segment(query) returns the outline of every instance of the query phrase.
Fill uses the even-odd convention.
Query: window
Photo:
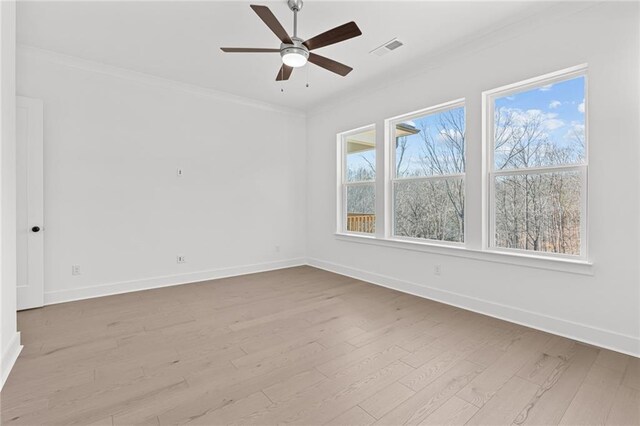
[[[464,243],[465,211],[465,110],[463,101],[455,101],[404,116],[395,118],[388,121],[391,162],[391,180],[390,184],[392,205],[392,233],[394,237],[430,240],[445,242]]]
[[[375,233],[375,197],[376,162],[375,143],[375,126],[370,126],[365,128],[345,133],[340,136],[342,171],[342,186],[341,190],[342,202],[342,231],[356,233],[371,234]]]
[[[588,174],[587,65],[581,65],[480,93],[483,107],[466,109],[466,99],[460,99],[390,118],[371,117],[385,122],[384,145],[379,139],[376,147],[376,126],[371,125],[337,135],[337,228],[338,238],[347,241],[571,272],[590,274],[592,265],[587,256],[587,196]],[[471,150],[467,150],[467,135],[473,140],[480,135],[482,127],[482,143],[470,144]]]
[[[490,239],[489,244],[492,248],[530,251],[547,254],[585,257],[587,149],[585,126],[586,104],[586,76],[584,68],[547,78],[486,93],[489,146],[489,173]]]

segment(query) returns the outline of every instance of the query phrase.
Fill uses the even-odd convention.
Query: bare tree
[[[464,183],[461,178],[445,177],[436,179],[400,182],[396,184],[395,197],[395,224],[396,235],[452,241],[462,241],[464,234]],[[406,159],[407,137],[400,137],[396,145],[397,177],[410,178],[425,176],[444,176],[463,173],[465,169],[465,133],[464,112],[462,108],[439,112],[435,128],[429,128],[424,121],[418,125],[420,142],[420,154],[416,161],[417,167],[412,164],[402,164]]]
[[[584,129],[577,122],[569,131],[567,140],[560,143],[550,138],[545,114],[504,108],[496,110],[494,158],[496,170],[524,169],[521,172],[495,177],[495,238],[497,246],[559,253],[580,254],[581,179],[578,172],[527,172],[526,168],[580,163],[584,155]],[[450,241],[462,241],[464,237],[464,179],[449,176],[465,172],[465,134],[464,111],[460,108],[438,114],[437,120],[429,129],[424,121],[418,124],[418,139],[420,146],[418,150],[411,146],[417,137],[404,136],[396,139],[396,173],[399,178],[394,187],[394,229],[396,235]],[[348,198],[348,211],[357,214],[375,214],[375,190],[373,185],[351,186]],[[357,170],[350,171],[353,180],[368,180],[375,177],[375,165],[365,159],[365,165]],[[435,177],[430,179],[420,179],[426,176]]]
[[[580,179],[575,173],[561,172],[546,172],[528,173],[524,171],[519,174],[498,177],[495,183],[496,207],[495,222],[497,246],[539,251],[578,254],[580,246]],[[495,169],[505,169],[539,167],[574,163],[580,160],[583,142],[577,138],[571,145],[563,146],[550,140],[545,124],[545,117],[540,113],[527,113],[501,108],[496,111],[495,124]]]

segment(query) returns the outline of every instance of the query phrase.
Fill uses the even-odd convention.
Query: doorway
[[[44,275],[43,170],[43,104],[42,100],[18,96],[16,100],[16,163],[17,241],[17,310],[41,307],[44,303]]]

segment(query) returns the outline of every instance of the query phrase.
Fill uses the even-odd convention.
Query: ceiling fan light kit
[[[309,57],[309,52],[307,48],[301,43],[304,41],[294,36],[292,38],[293,44],[282,44],[280,51],[283,63],[288,66],[296,68],[304,66],[307,62]]]
[[[325,32],[305,41],[297,36],[297,14],[303,6],[303,0],[288,0],[287,3],[294,16],[293,29],[293,34],[291,38],[267,6],[250,5],[254,11],[280,40],[281,44],[279,49],[263,48],[220,48],[225,53],[274,53],[279,52],[283,63],[276,77],[276,81],[288,80],[294,68],[302,67],[309,62],[342,76],[346,76],[352,68],[328,58],[309,52],[312,50],[341,42],[358,36],[362,34],[355,22],[350,22]]]

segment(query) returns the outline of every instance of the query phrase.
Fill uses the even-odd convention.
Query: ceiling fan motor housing
[[[309,51],[306,46],[303,45],[303,40],[296,37],[291,37],[293,44],[288,44],[282,43],[280,47],[280,53],[282,58],[286,55],[298,55],[302,56],[306,59],[310,58],[309,57]]]

